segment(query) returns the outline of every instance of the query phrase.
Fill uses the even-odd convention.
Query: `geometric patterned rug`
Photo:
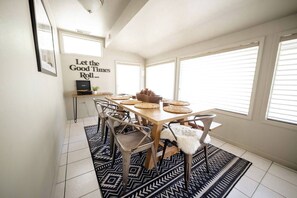
[[[159,168],[159,177],[154,169],[148,170],[142,166],[146,155],[132,155],[129,173],[129,177],[126,192],[122,197],[170,197],[226,197],[235,185],[248,169],[252,163],[248,161],[209,144],[209,173],[206,172],[203,149],[196,152],[193,156],[191,177],[188,191],[185,190],[183,163],[183,154],[178,154],[174,155],[170,158],[163,160],[162,167]],[[96,174],[102,193],[103,197],[119,197],[122,190],[122,160],[121,155],[118,151],[113,169],[111,167],[110,153],[109,146],[109,138],[105,145],[101,139],[101,133],[96,133],[97,125],[84,127],[87,136]]]

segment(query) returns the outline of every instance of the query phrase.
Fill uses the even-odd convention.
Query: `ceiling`
[[[56,23],[59,28],[76,32],[78,30],[82,32],[89,33],[89,34],[101,37],[105,37],[107,33],[112,27],[130,1],[131,0],[105,0],[103,6],[92,13],[88,13],[79,2],[78,0],[50,0],[49,2],[53,11]]]
[[[52,0],[57,26],[64,29],[74,30],[79,29],[87,31],[94,35],[106,37],[105,36],[112,32],[111,38],[108,43],[108,48],[131,52],[147,58],[194,43],[244,29],[292,14],[297,13],[297,0],[213,0],[209,1],[203,0],[121,0],[105,0],[104,4],[96,13],[90,14],[84,10],[77,0]],[[138,7],[135,13],[129,15],[129,7],[133,7],[138,1],[143,1],[143,5]],[[116,22],[126,17],[130,18],[120,26]],[[118,31],[110,31],[116,29]]]

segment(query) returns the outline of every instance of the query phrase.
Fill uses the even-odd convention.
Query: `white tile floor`
[[[90,118],[80,119],[75,124],[73,121],[69,121],[65,135],[64,145],[63,145],[58,176],[57,181],[55,195],[56,198],[73,198],[77,197],[90,198],[97,198],[102,197],[100,191],[93,165],[91,155],[89,150],[84,128],[86,126],[97,124],[97,117],[88,117]],[[232,190],[228,196],[228,198],[246,198],[250,197],[255,198],[260,198],[297,197],[297,172],[247,151],[243,149],[227,143],[215,138],[212,138],[212,144],[238,156],[251,161],[253,164]]]

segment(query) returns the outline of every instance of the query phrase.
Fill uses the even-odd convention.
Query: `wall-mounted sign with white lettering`
[[[80,73],[80,76],[78,77],[88,80],[91,78],[99,78],[99,76],[97,74],[97,72],[111,72],[110,69],[101,68],[99,62],[95,62],[94,60],[89,61],[85,60],[81,61],[79,59],[75,59],[75,64],[71,64],[69,67],[70,70],[72,71],[76,71]]]

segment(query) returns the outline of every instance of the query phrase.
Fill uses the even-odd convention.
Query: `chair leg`
[[[114,143],[115,145],[114,141],[114,137],[112,133],[110,133],[110,156],[114,155],[113,154],[114,148]]]
[[[98,116],[98,120],[97,133],[99,132],[100,126],[100,116]]]
[[[108,128],[109,129],[107,125],[106,124],[105,131],[104,144],[106,144],[108,132]]]
[[[122,194],[124,194],[125,193],[128,181],[128,177],[130,164],[131,153],[127,152],[122,152],[123,162],[123,187]]]
[[[152,156],[155,168],[158,175],[159,175],[157,164],[156,154],[154,146],[154,144],[152,144],[151,147]]]
[[[186,154],[185,152],[184,157],[184,177],[186,190],[188,191],[188,188],[190,180],[191,173],[192,159],[192,154]]]
[[[205,157],[206,167],[207,173],[209,173],[209,168],[208,155],[208,148],[206,144],[204,147],[204,153]]]
[[[101,132],[101,141],[103,141],[105,132],[105,127],[106,123],[105,125],[106,121],[105,119],[102,119]]]
[[[164,145],[161,159],[159,163],[159,169],[161,167],[165,153],[168,143],[168,139],[167,141],[166,139]]]
[[[118,145],[114,144],[113,144],[112,148],[113,146],[112,153],[112,159],[111,168],[113,168],[115,160],[117,148],[117,146]]]

